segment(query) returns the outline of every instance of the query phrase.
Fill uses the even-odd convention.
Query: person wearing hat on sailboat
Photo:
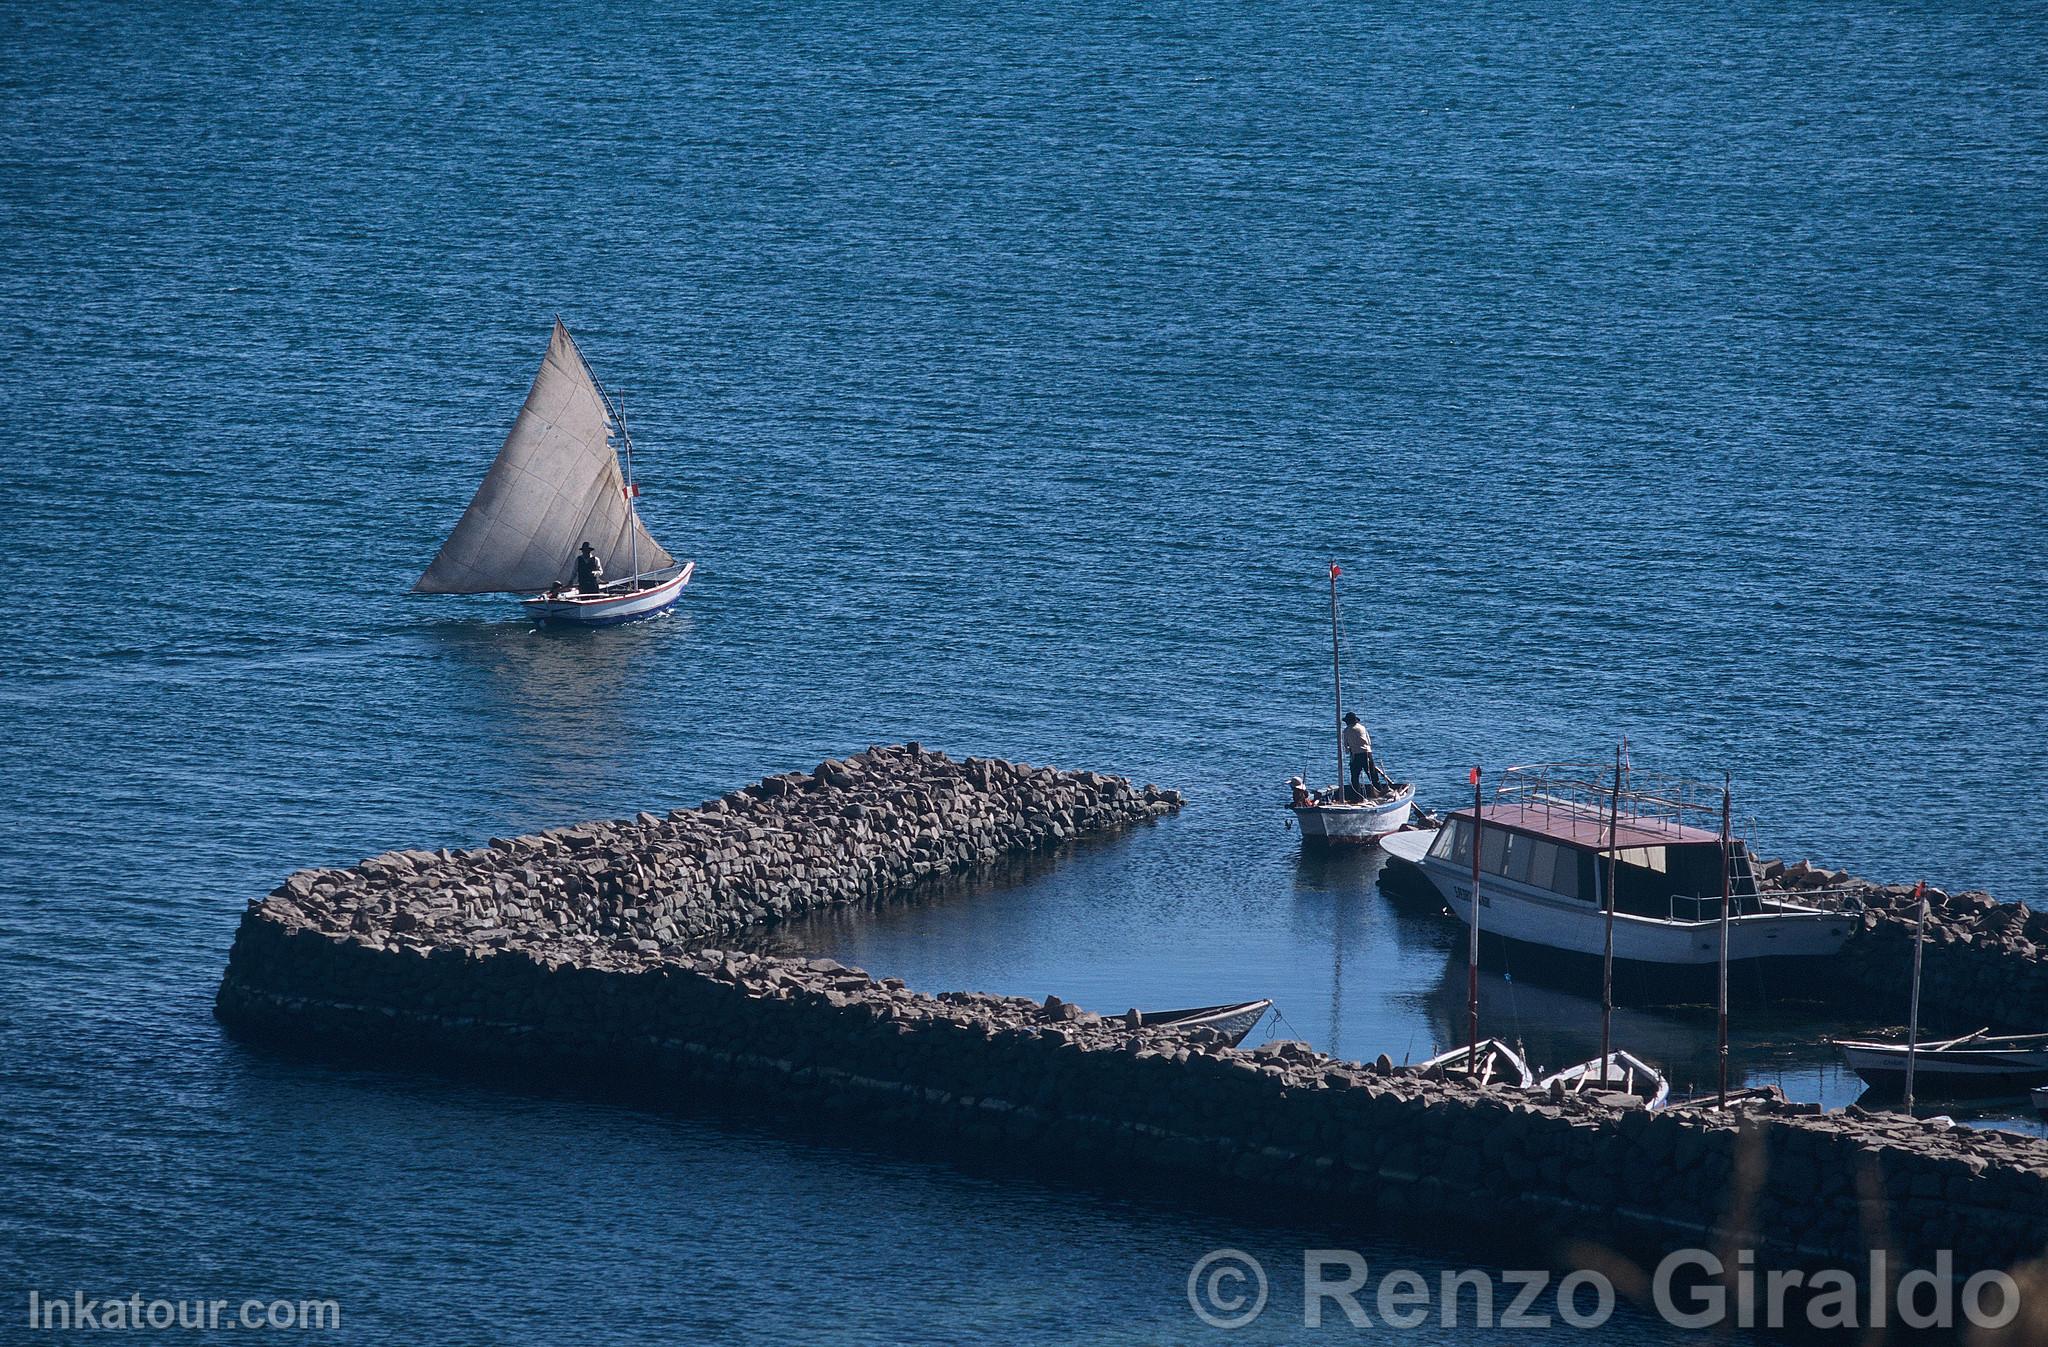
[[[584,541],[575,562],[577,590],[583,594],[600,594],[603,569],[601,560],[589,542]]]
[[[1341,741],[1348,758],[1351,787],[1353,791],[1361,791],[1361,778],[1368,780],[1372,790],[1392,789],[1393,784],[1374,763],[1370,734],[1355,712],[1346,712],[1344,717]]]

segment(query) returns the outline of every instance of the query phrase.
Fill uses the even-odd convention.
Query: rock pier
[[[1272,1214],[1332,1213],[1363,1226],[1519,1231],[1525,1241],[1603,1242],[1634,1255],[1690,1247],[1755,1249],[1758,1269],[1830,1267],[1863,1276],[1873,1249],[1885,1249],[1892,1270],[1945,1265],[1959,1277],[2040,1257],[2048,1240],[2048,1142],[1771,1099],[1738,1112],[1678,1108],[1653,1115],[1614,1099],[1547,1097],[1332,1059],[1293,1042],[1230,1050],[1204,1031],[1181,1035],[1066,1005],[961,992],[932,996],[833,962],[744,955],[717,947],[733,931],[826,904],[886,900],[934,879],[1154,819],[1180,807],[1179,795],[1105,776],[938,755],[912,747],[879,749],[759,783],[694,810],[503,840],[469,852],[394,852],[347,869],[300,872],[244,914],[216,1006],[235,1035],[287,1047],[439,1063],[513,1064],[530,1078],[561,1073],[697,1109],[760,1105],[852,1137],[910,1139],[921,1149],[1002,1156],[1008,1163],[1155,1179],[1179,1193],[1227,1192]]]
[[[1945,892],[1931,887],[1926,891],[1929,913],[1923,957],[1922,1018],[1930,1027],[1967,1031],[1981,1026],[2008,1033],[2048,1032],[2048,912],[2033,911],[2023,902],[2004,905],[1984,891]],[[1803,862],[1789,864],[1765,862],[1762,876],[1792,902],[1810,892],[1825,891],[1859,921],[1847,945],[1830,966],[1828,990],[1837,1006],[1906,1019],[1918,905],[1912,884],[1881,884]]]
[[[827,906],[890,899],[936,879],[985,871],[1011,859],[1174,813],[1182,804],[1180,794],[1110,776],[976,758],[958,762],[915,745],[878,748],[764,780],[689,810],[559,828],[462,851],[393,851],[345,868],[298,871],[250,911],[244,925],[267,923],[391,952],[545,950],[568,957],[602,949],[646,956],[711,943],[746,927]]]

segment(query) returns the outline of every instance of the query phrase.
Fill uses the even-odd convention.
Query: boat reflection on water
[[[447,708],[470,712],[464,718],[478,739],[474,751],[493,760],[493,783],[512,793],[523,817],[565,820],[587,816],[594,800],[604,800],[635,779],[636,769],[657,739],[646,732],[651,708],[674,702],[678,652],[689,650],[690,618],[674,612],[646,622],[604,629],[498,620],[440,621],[415,628],[432,647],[443,681],[434,691]]]

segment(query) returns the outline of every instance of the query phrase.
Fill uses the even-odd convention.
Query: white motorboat
[[[694,562],[678,562],[647,532],[637,512],[638,486],[632,475],[632,445],[620,403],[600,386],[569,333],[557,319],[546,355],[514,424],[473,499],[425,573],[415,582],[415,592],[441,594],[513,593],[527,595],[521,606],[538,621],[588,626],[611,625],[650,618],[672,606],[694,574]],[[578,553],[587,543],[607,565],[628,567],[619,579],[586,587],[577,585]],[[614,436],[626,453],[623,469]]]
[[[1618,785],[1605,767],[1549,766],[1510,768],[1491,802],[1457,811],[1434,833],[1408,832],[1382,841],[1388,853],[1416,865],[1460,921],[1471,924],[1474,834],[1479,833],[1480,925],[1484,934],[1539,949],[1600,960],[1606,951],[1608,876],[1613,876],[1612,955],[1617,964],[1711,971],[1718,963],[1722,937],[1722,836],[1679,821],[1689,784],[1667,779],[1654,790]],[[1825,957],[1837,953],[1852,931],[1851,917],[1825,906],[1828,896],[1802,893],[1800,903],[1762,888],[1742,841],[1729,840],[1728,961]]]
[[[2030,1093],[2030,1097],[2032,1104],[2036,1110],[2044,1114],[2048,1114],[2048,1086],[2034,1088]]]
[[[1615,1050],[1608,1054],[1545,1076],[1537,1082],[1537,1090],[1550,1091],[1554,1087],[1571,1094],[1626,1094],[1642,1100],[1646,1108],[1653,1111],[1663,1108],[1669,1098],[1669,1082],[1659,1069],[1623,1050]]]

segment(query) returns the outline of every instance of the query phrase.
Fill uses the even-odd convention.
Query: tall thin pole
[[[626,485],[625,492],[629,513],[629,553],[631,560],[632,574],[631,589],[637,593],[639,586],[639,569],[637,555],[637,536],[640,531],[637,518],[637,492],[634,482],[632,445],[623,410],[623,395],[616,397],[615,404],[619,418],[621,435],[626,451]]]
[[[1606,1083],[1612,1049],[1611,1036],[1613,1009],[1613,991],[1615,892],[1618,860],[1618,813],[1622,771],[1622,748],[1617,744],[1610,814],[1608,879],[1606,887],[1602,998],[1601,1061],[1602,1085]]]
[[[1916,883],[1915,896],[1919,901],[1911,984],[1911,1002],[1909,1012],[1909,1036],[1907,1048],[1904,1089],[1904,1107],[1909,1114],[1913,1109],[1919,1015],[1924,935],[1929,916],[1929,906],[1925,899],[1925,880]]]
[[[1337,751],[1337,775],[1338,797],[1343,800],[1345,781],[1345,754],[1343,740],[1343,707],[1339,637],[1339,616],[1337,592],[1337,580],[1342,571],[1334,559],[1329,566],[1331,633],[1332,639],[1333,683],[1335,695],[1335,727]]]
[[[1472,884],[1468,958],[1468,1041],[1467,1074],[1475,1074],[1478,1070],[1477,1052],[1479,1041],[1479,960],[1481,844],[1482,809],[1480,784],[1482,771],[1476,764],[1470,772],[1474,803],[1471,845],[1471,870]]]
[[[1731,839],[1731,791],[1729,778],[1725,770],[1721,830],[1721,867],[1722,887],[1719,932],[1717,1015],[1717,1085],[1718,1103],[1724,1106],[1727,1102],[1729,1055],[1729,952],[1732,848]]]

